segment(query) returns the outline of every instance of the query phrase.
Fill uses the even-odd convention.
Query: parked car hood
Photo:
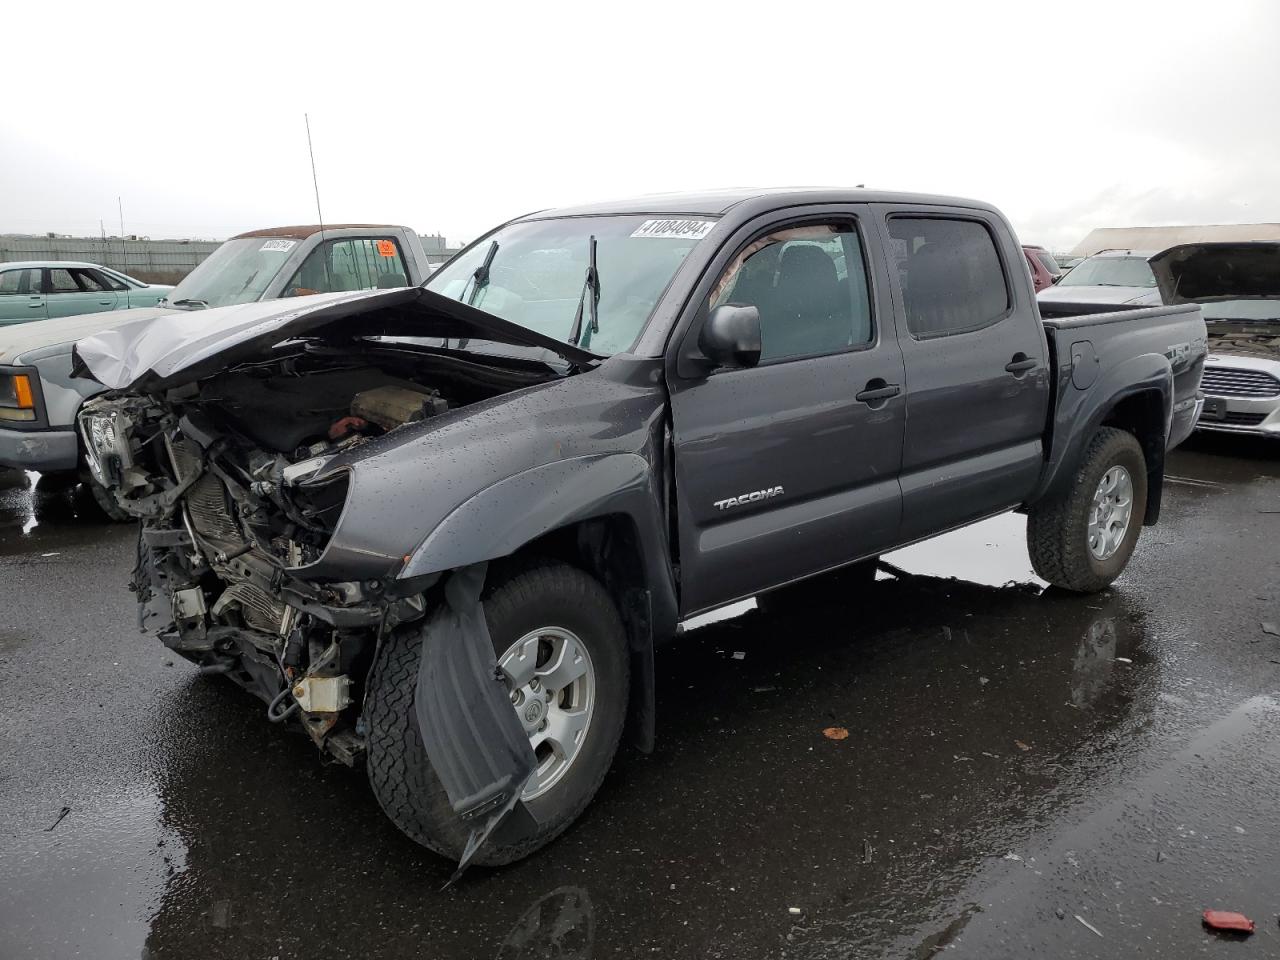
[[[1059,284],[1045,289],[1037,295],[1038,301],[1074,303],[1146,303],[1159,304],[1159,290],[1147,287],[1075,285],[1063,286]]]
[[[78,340],[133,321],[150,320],[162,315],[176,312],[171,309],[160,307],[142,307],[115,311],[108,311],[29,322],[0,328],[0,363],[17,363],[21,356],[33,351],[64,344],[67,350]]]
[[[594,365],[601,356],[528,329],[429,290],[415,287],[384,291],[326,294],[228,306],[144,320],[102,331],[75,344],[73,375],[97,380],[108,388],[150,392],[197,380],[230,365],[267,355],[279,343],[298,338],[349,339],[353,337],[390,336],[470,338],[548,350],[577,366]]]
[[[1206,303],[1217,301],[1255,299],[1280,299],[1280,243],[1262,241],[1189,243],[1174,246],[1154,256],[1149,261],[1166,304]]]

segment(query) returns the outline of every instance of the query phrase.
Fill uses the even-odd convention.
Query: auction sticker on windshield
[[[715,221],[680,219],[654,219],[645,221],[629,236],[633,237],[701,240],[706,236],[715,225]]]
[[[272,239],[266,241],[259,249],[262,251],[287,252],[293,248],[297,242],[293,240]]]

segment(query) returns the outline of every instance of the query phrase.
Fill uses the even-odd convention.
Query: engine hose
[[[277,712],[278,705],[287,697],[293,696],[291,686],[286,685],[269,704],[267,710],[268,721],[275,723],[283,722],[299,710],[299,705],[296,700],[283,711]]]

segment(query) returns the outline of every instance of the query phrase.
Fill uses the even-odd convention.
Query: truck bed
[[[1060,467],[1079,461],[1076,446],[1108,418],[1141,417],[1147,404],[1158,404],[1168,412],[1164,449],[1149,452],[1149,462],[1163,464],[1163,454],[1187,438],[1195,426],[1203,401],[1199,385],[1207,349],[1206,327],[1198,305],[1156,306],[1050,302],[1040,305],[1054,376],[1053,422],[1049,426],[1050,439],[1045,472],[1038,495],[1069,479]],[[1158,514],[1158,500],[1149,501],[1148,523]]]

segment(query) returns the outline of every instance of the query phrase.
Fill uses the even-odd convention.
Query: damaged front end
[[[339,384],[366,384],[377,378],[375,370],[294,371],[297,389],[279,391],[271,410],[248,401],[262,384],[261,373],[232,373],[156,396],[99,397],[85,404],[78,421],[91,471],[124,511],[142,521],[131,587],[139,601],[140,628],[155,632],[166,646],[212,673],[223,673],[268,703],[268,718],[277,722],[296,716],[319,747],[335,758],[352,765],[363,748],[356,707],[381,634],[424,615],[426,581],[310,579],[306,569],[323,554],[348,497],[350,470],[323,471],[332,458],[400,426],[444,412],[449,405],[437,391],[409,383],[378,384],[342,398]]]

